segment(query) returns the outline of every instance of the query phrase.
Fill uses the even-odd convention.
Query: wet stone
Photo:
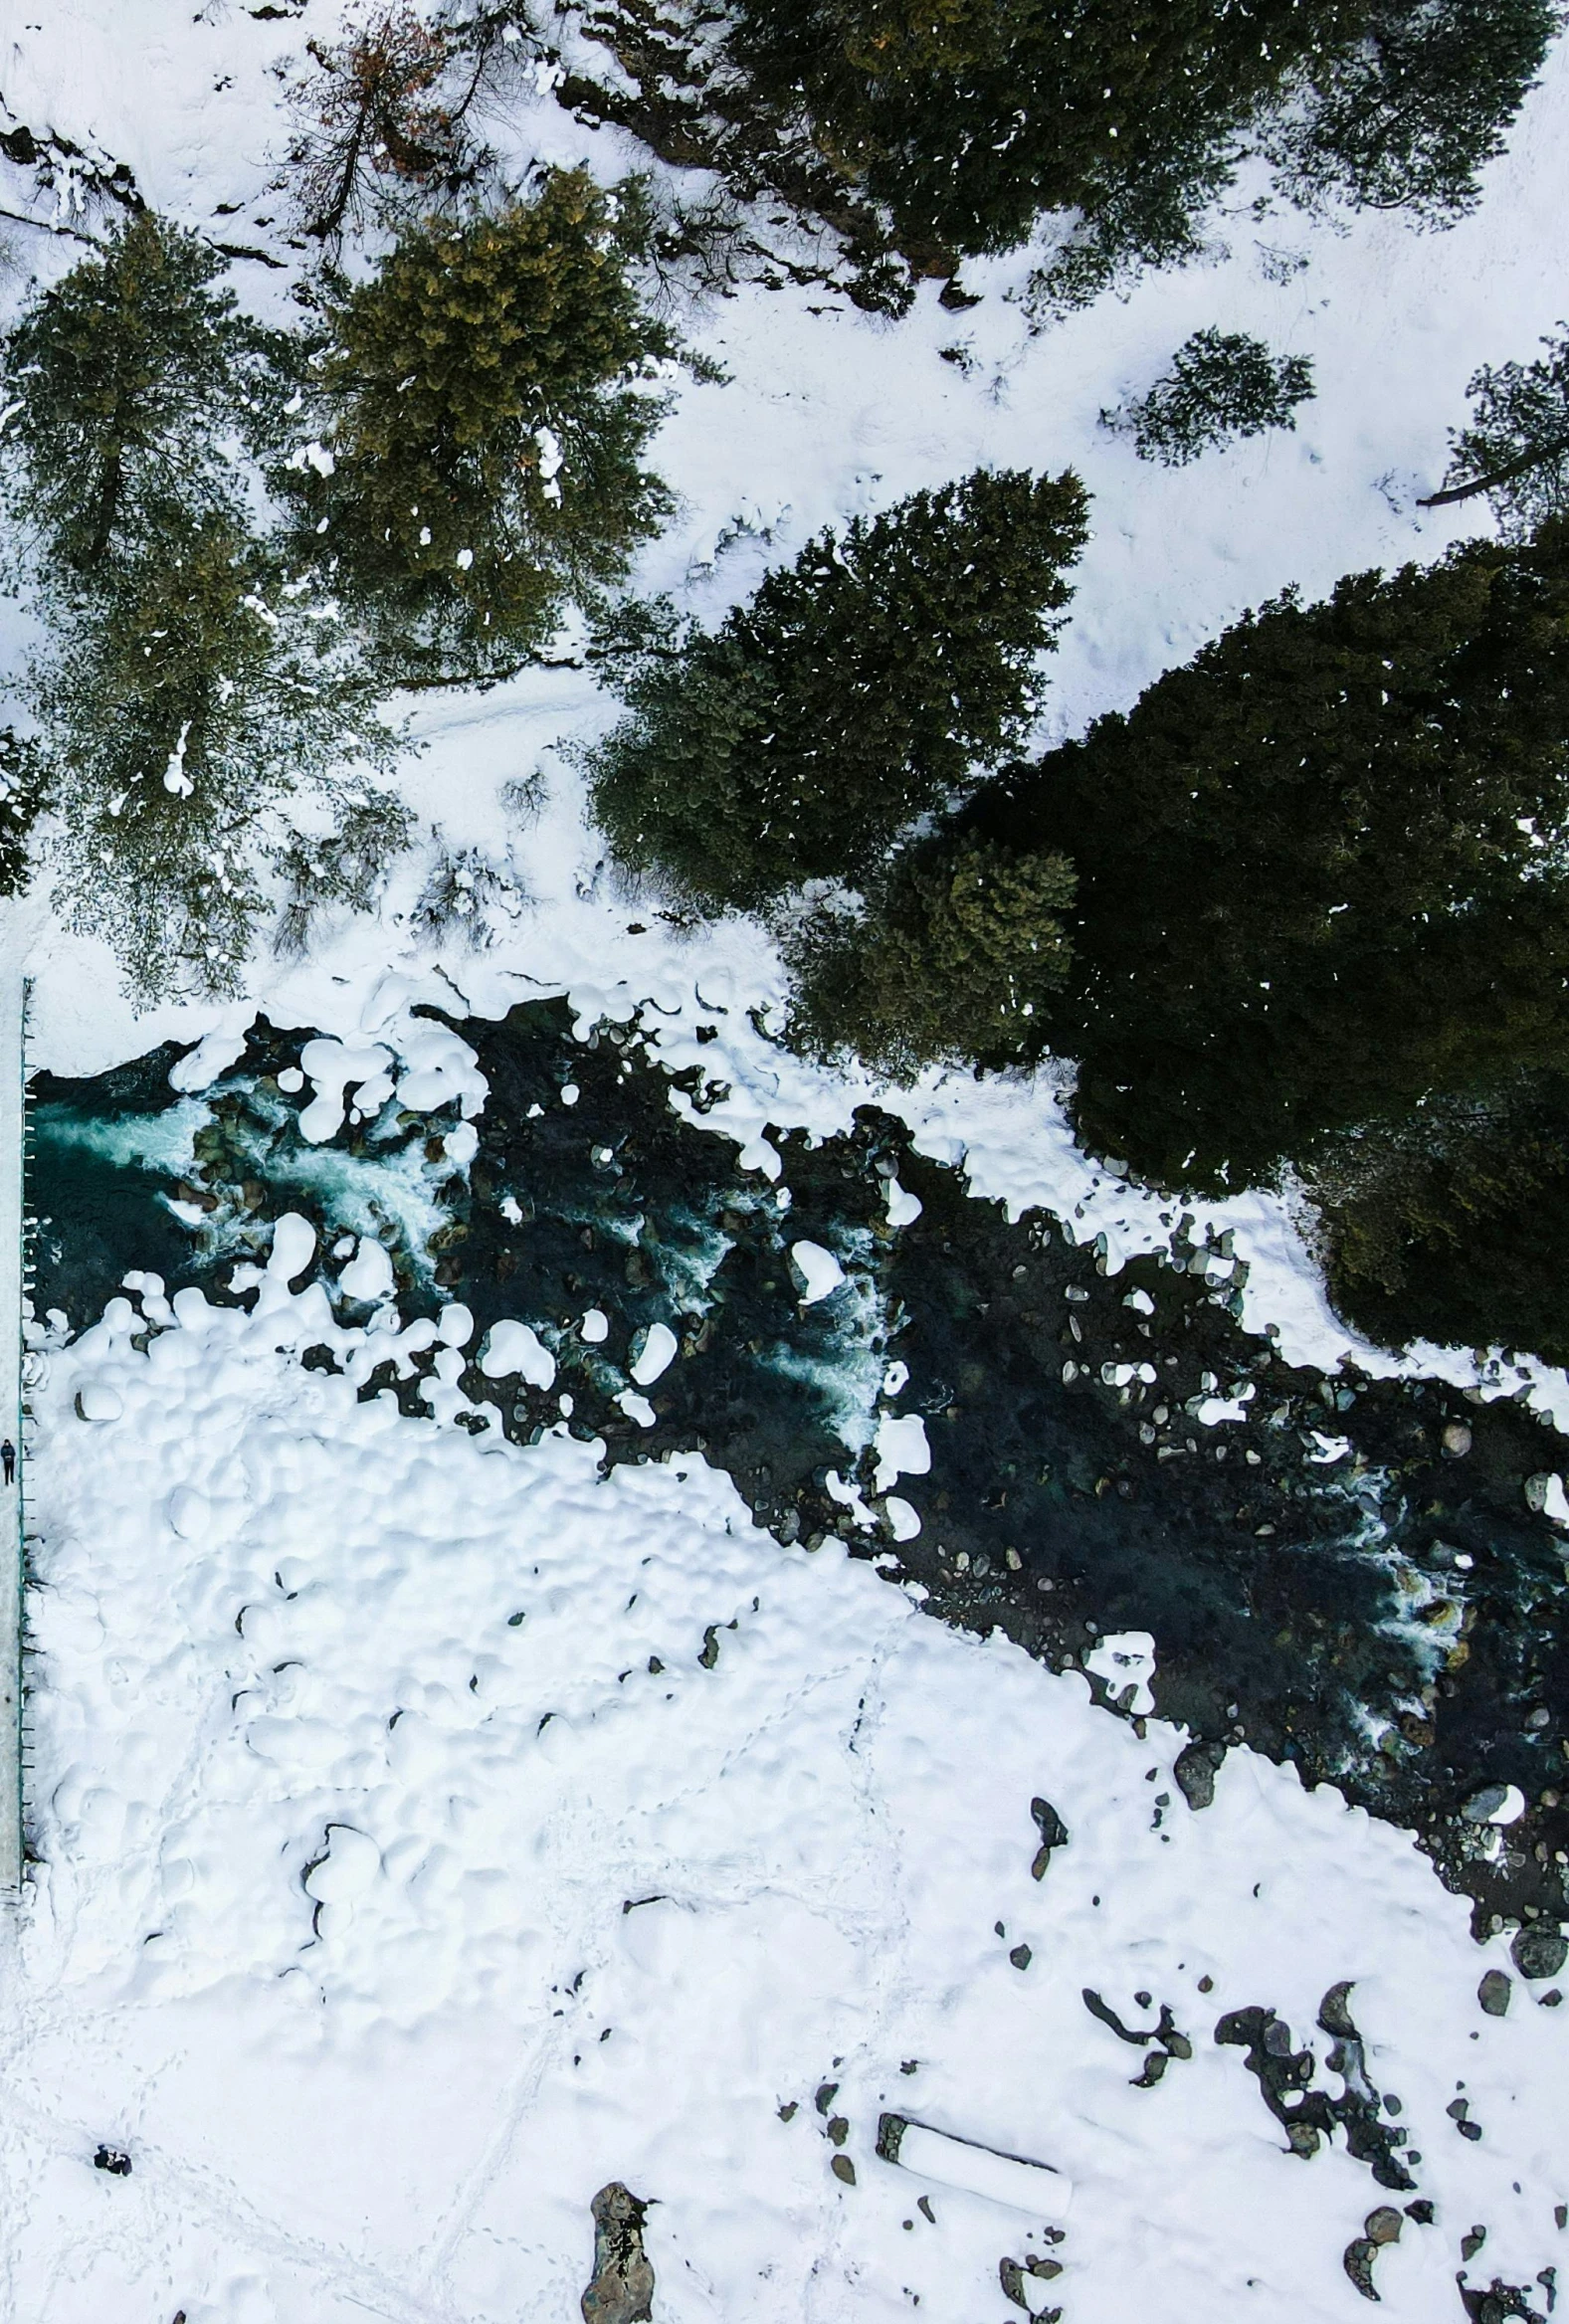
[[[1363,2236],[1355,2238],[1346,2246],[1343,2256],[1343,2265],[1347,2275],[1357,2290],[1367,2299],[1377,2301],[1381,2296],[1375,2288],[1373,2278],[1373,2263],[1380,2247],[1370,2238]]]
[[[1190,1808],[1196,1812],[1213,1805],[1216,1776],[1225,1756],[1225,1746],[1217,1742],[1193,1742],[1186,1746],[1174,1762],[1173,1775]]]
[[[1477,1988],[1477,1999],[1483,2013],[1499,2019],[1506,2015],[1509,2005],[1511,1990],[1511,1981],[1505,1972],[1492,1968],[1483,1973]]]
[[[1528,1926],[1520,1929],[1511,1941],[1511,1957],[1521,1976],[1528,1979],[1546,1979],[1558,1975],[1569,1955],[1569,1940],[1555,1930],[1540,1926]]]
[[[1044,1798],[1037,1797],[1031,1800],[1031,1813],[1040,1837],[1040,1844],[1032,1864],[1032,1877],[1039,1881],[1044,1877],[1053,1852],[1069,1843],[1070,1834],[1058,1811]]]

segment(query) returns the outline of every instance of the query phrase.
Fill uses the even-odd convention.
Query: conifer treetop
[[[142,545],[194,505],[235,515],[244,495],[223,440],[233,432],[255,446],[268,439],[289,386],[286,341],[242,317],[232,291],[214,287],[226,261],[198,236],[142,210],[116,225],[101,256],[84,259],[30,305],[5,341],[3,360],[6,399],[16,405],[6,435],[15,506],[73,570],[89,575],[112,553]]]

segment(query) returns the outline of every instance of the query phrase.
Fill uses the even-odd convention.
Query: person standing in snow
[[[3,1468],[3,1481],[7,1487],[15,1482],[16,1466],[16,1450],[14,1444],[7,1438],[0,1446],[0,1468]]]

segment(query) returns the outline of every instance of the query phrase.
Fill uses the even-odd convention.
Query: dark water
[[[1441,1386],[1295,1371],[1237,1324],[1221,1290],[1149,1259],[1112,1277],[1044,1215],[1011,1226],[952,1172],[911,1154],[901,1124],[864,1108],[853,1133],[813,1147],[803,1133],[775,1134],[790,1200],[736,1164],[732,1144],[684,1123],[669,1105],[669,1076],[619,1028],[576,1043],[564,1004],[460,1025],[491,1086],[471,1166],[455,1170],[441,1143],[457,1115],[383,1111],[315,1148],[276,1078],[310,1035],[258,1024],[240,1063],[199,1100],[173,1097],[170,1048],[89,1081],[35,1080],[38,1306],[88,1323],[133,1267],[222,1295],[235,1259],[265,1252],[278,1214],[299,1209],[324,1229],[376,1234],[391,1251],[404,1316],[463,1299],[483,1328],[503,1315],[532,1323],[559,1363],[549,1394],[464,1379],[520,1440],[558,1421],[566,1390],[575,1431],[604,1438],[609,1460],[703,1449],[787,1540],[841,1531],[866,1555],[890,1551],[827,1490],[830,1470],[869,1483],[878,1410],[923,1415],[933,1467],[894,1486],[923,1519],[897,1557],[947,1620],[1010,1634],[1056,1667],[1082,1656],[1100,1633],[1146,1629],[1157,1641],[1156,1707],[1219,1746],[1241,1738],[1413,1828],[1480,1915],[1558,1916],[1569,1815],[1558,1803],[1569,1701],[1560,1539],[1524,1502],[1525,1476],[1569,1465],[1569,1447],[1516,1404],[1473,1405]],[[637,1332],[659,1320],[677,1331],[683,1355],[648,1392],[656,1425],[644,1429],[619,1408]],[[1490,1862],[1460,1807],[1482,1786],[1512,1781],[1532,1804]],[[787,1247],[803,1237],[836,1252],[847,1282],[805,1310]],[[1190,1409],[1208,1393],[1252,1389],[1245,1422],[1204,1427]],[[885,1180],[892,1173],[924,1206],[914,1226],[887,1229]],[[589,1306],[611,1319],[608,1339],[588,1347],[575,1326]],[[1314,1431],[1351,1440],[1352,1455],[1323,1467]],[[1471,1429],[1470,1452],[1446,1458],[1442,1432],[1457,1421]],[[888,1364],[908,1367],[901,1393],[879,1400]],[[1104,1379],[1103,1368],[1141,1364],[1155,1381]]]

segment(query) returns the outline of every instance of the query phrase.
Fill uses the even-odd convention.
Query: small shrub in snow
[[[405,807],[389,793],[370,792],[338,799],[336,820],[326,831],[294,833],[274,858],[285,886],[285,899],[274,937],[274,949],[281,958],[302,957],[316,915],[333,907],[366,910],[378,899],[391,862],[409,843],[411,819]]]
[[[786,945],[798,983],[788,1030],[792,1045],[825,1058],[851,1051],[878,1071],[905,1081],[935,1063],[1018,1064],[1038,1056],[1045,1042],[1048,1000],[1066,981],[1072,955],[1065,917],[1077,885],[1072,867],[1061,855],[1018,857],[994,845],[938,839],[899,854],[859,920],[820,911]]]
[[[424,23],[406,0],[373,7],[335,48],[311,39],[306,45],[314,71],[292,92],[302,124],[290,156],[294,205],[305,232],[335,248],[345,228],[363,227],[380,191],[431,198],[439,192],[455,193],[473,178],[477,161],[463,124],[477,86],[472,75],[466,102],[446,88],[457,47],[452,29]]]
[[[961,791],[975,765],[994,763],[1021,740],[1041,698],[1040,655],[1053,645],[1086,529],[1086,497],[1077,478],[981,472],[938,490],[917,492],[883,513],[814,539],[711,633],[678,622],[672,607],[631,607],[600,637],[599,654],[632,713],[588,758],[596,817],[624,866],[658,872],[702,904],[752,908],[810,879],[865,874],[901,826]]]
[[[497,940],[497,919],[515,919],[528,901],[525,891],[507,869],[494,863],[475,847],[453,851],[441,846],[409,922],[416,937],[436,943],[455,933],[471,950],[487,949]]]
[[[1143,396],[1099,414],[1102,426],[1130,438],[1139,457],[1172,466],[1185,465],[1234,437],[1248,437],[1275,428],[1294,429],[1294,407],[1313,396],[1312,367],[1307,357],[1275,357],[1264,343],[1243,333],[1222,333],[1212,325],[1191,335],[1175,353],[1169,370]]]
[[[543,771],[536,767],[523,775],[510,778],[501,786],[500,801],[507,816],[521,826],[531,825],[539,819],[549,798],[549,786]]]

